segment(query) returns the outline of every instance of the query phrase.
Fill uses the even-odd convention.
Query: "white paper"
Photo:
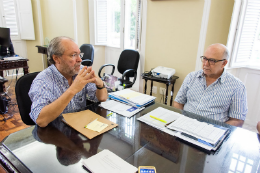
[[[93,173],[117,173],[134,173],[138,171],[138,169],[125,161],[119,157],[117,155],[106,149],[104,149],[104,150],[89,158],[83,160],[83,165],[87,168]]]
[[[125,100],[131,103],[139,105],[145,105],[147,103],[153,101],[151,100],[155,100],[155,97],[153,96],[148,95],[141,93],[128,89],[125,89],[120,91],[109,93],[109,95],[119,98],[123,100]]]
[[[17,56],[19,57],[5,57],[4,60],[15,60],[26,59],[22,57]]]
[[[174,136],[176,133],[176,131],[171,130],[166,127],[165,126],[165,125],[174,121],[180,117],[184,116],[183,115],[173,111],[171,111],[167,109],[160,107],[158,107],[152,111],[138,118],[138,120],[139,120],[149,125],[165,132],[169,134]],[[168,123],[165,123],[150,117],[151,115],[161,119],[167,122]]]
[[[210,143],[212,144],[216,144],[220,138],[220,137],[224,135],[225,131],[225,130],[215,127],[213,125],[205,123],[206,122],[200,122],[195,119],[183,116],[169,125],[168,128],[182,132],[183,132]]]
[[[142,108],[138,108],[128,105],[127,105],[123,103],[112,100],[108,100],[104,102],[101,102],[100,106],[106,109],[110,110],[114,112],[122,115],[128,117],[130,117],[144,109],[144,107]]]

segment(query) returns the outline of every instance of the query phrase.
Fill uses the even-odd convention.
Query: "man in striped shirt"
[[[183,83],[175,99],[174,103],[174,107],[200,115],[229,124],[234,126],[238,126],[242,127],[248,111],[247,104],[246,89],[243,83],[238,79],[231,74],[227,72],[224,68],[228,61],[229,55],[228,50],[225,45],[219,44],[214,44],[209,46],[201,58],[203,65],[203,69],[192,73],[188,74]]]
[[[94,72],[91,67],[81,66],[82,54],[76,43],[71,38],[65,37],[55,37],[50,43],[48,50],[48,61],[52,65],[37,75],[32,84],[29,93],[28,93],[32,103],[30,115],[31,119],[41,127],[45,127],[63,113],[69,113],[83,110],[86,105],[86,99],[87,97],[95,101],[105,101],[107,98],[107,91],[102,80]]]

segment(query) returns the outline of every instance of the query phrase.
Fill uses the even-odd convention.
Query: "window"
[[[234,6],[231,23],[229,34],[228,43],[227,45],[230,51],[231,58],[230,65],[232,67],[245,67],[260,68],[260,0],[236,0]]]
[[[90,27],[90,42],[95,45],[105,45],[107,46],[127,49],[137,49],[138,47],[140,20],[141,0],[89,0],[90,21],[90,25],[93,25],[93,28]]]
[[[10,33],[12,41],[13,40],[18,40],[22,39],[29,40],[35,40],[34,27],[32,12],[32,9],[31,0],[0,0],[0,12],[1,16],[0,23],[0,27],[5,27],[10,28]]]

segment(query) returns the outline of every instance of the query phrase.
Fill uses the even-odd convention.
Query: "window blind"
[[[241,63],[249,61],[250,57],[251,58],[253,51],[255,40],[258,35],[258,27],[260,20],[260,1],[258,0],[248,0],[246,8],[240,37],[239,42],[237,49],[237,52],[236,63]]]
[[[96,40],[96,44],[106,44],[107,42],[107,0],[97,0],[96,3]]]
[[[3,12],[5,23],[6,24],[5,27],[10,28],[10,35],[13,36],[18,36],[18,28],[16,15],[15,4],[14,0],[3,0]]]

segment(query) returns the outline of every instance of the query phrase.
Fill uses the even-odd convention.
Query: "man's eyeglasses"
[[[75,53],[71,55],[61,54],[60,56],[64,55],[69,56],[73,58],[80,57],[81,59],[84,55],[84,53],[78,53],[80,54]]]
[[[73,58],[80,57],[81,59],[84,55],[84,53],[78,53],[80,54],[74,53],[73,55],[69,55]]]
[[[210,65],[215,65],[216,62],[217,64],[217,62],[226,60],[227,59],[217,60],[213,59],[209,59],[204,56],[202,56],[200,57],[202,62],[205,63],[206,63],[207,60]]]

